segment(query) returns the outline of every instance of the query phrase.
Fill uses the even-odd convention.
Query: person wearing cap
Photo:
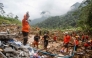
[[[24,16],[23,20],[22,21],[22,28],[23,40],[23,44],[26,45],[28,40],[28,34],[30,30],[30,26],[28,22],[29,15],[28,11]]]

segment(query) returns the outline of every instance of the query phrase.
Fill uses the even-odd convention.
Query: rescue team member
[[[57,41],[56,42],[57,38],[57,37],[54,33],[53,39],[56,43]]]
[[[92,40],[88,41],[84,43],[85,51],[88,47],[89,48],[92,50]]]
[[[89,37],[86,33],[85,38],[87,42],[89,39]]]
[[[49,38],[48,34],[46,34],[43,36],[44,42],[44,49],[48,50],[47,49],[48,43],[48,38]]]
[[[79,42],[77,35],[74,41],[74,45],[76,46],[75,51],[77,51],[79,43]]]
[[[29,15],[28,11],[24,16],[24,17],[22,21],[22,28],[23,40],[23,44],[26,45],[28,40],[28,34],[30,30],[30,27],[28,21]]]
[[[89,42],[85,42],[84,44],[85,50],[90,46],[90,43]]]
[[[90,46],[92,51],[92,38],[90,41]]]
[[[34,44],[33,42],[35,48],[35,44],[36,45],[38,49],[38,44],[40,37],[37,33],[34,37]]]
[[[88,41],[89,40],[89,36],[87,34],[83,34],[82,37],[82,41],[85,42],[83,41]]]
[[[70,39],[70,34],[69,36],[68,32],[66,32],[64,38],[64,47],[62,49],[63,53],[65,48],[67,53],[68,51],[68,46]]]

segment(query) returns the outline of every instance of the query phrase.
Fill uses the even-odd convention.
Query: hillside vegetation
[[[3,3],[0,3],[0,24],[4,23],[7,24],[14,24],[21,25],[21,23],[18,19],[18,16],[16,14],[15,18],[13,13],[6,14],[5,10],[2,8],[4,7]]]
[[[60,28],[64,29],[74,27],[78,26],[77,25],[77,21],[79,18],[80,14],[80,10],[78,8],[80,4],[81,3],[76,2],[78,3],[75,3],[72,7],[71,5],[71,10],[66,13],[65,15],[57,16],[50,17],[44,21],[40,23],[39,23],[35,25],[41,27],[46,28]]]
[[[50,17],[44,21],[35,25],[36,26],[40,27],[41,28],[53,28],[51,29],[56,28],[67,29],[71,28],[75,28],[79,27],[83,29],[81,30],[88,32],[88,33],[92,33],[92,0],[86,0],[81,3],[82,4],[76,3],[72,6],[70,7],[74,8],[70,10],[72,11],[68,11],[67,14],[60,16],[56,16]],[[77,9],[76,7],[77,5]]]
[[[7,17],[0,16],[0,25],[3,23],[10,24],[14,24],[21,25],[21,23],[18,19]]]

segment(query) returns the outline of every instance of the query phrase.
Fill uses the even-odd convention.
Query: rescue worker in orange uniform
[[[79,43],[79,42],[77,35],[74,41],[74,45],[76,46],[75,51],[77,51]]]
[[[70,41],[71,38],[69,34],[67,33],[69,32],[66,32],[64,38],[64,46],[61,50],[63,51],[60,52],[64,52],[65,48],[67,53],[68,51],[68,45]]]
[[[28,34],[30,30],[30,26],[28,22],[29,15],[28,11],[24,16],[23,20],[22,21],[22,28],[23,40],[23,44],[26,45],[28,40]]]

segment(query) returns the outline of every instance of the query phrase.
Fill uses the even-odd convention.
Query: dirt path
[[[34,35],[29,35],[28,43],[31,44],[34,40]]]

